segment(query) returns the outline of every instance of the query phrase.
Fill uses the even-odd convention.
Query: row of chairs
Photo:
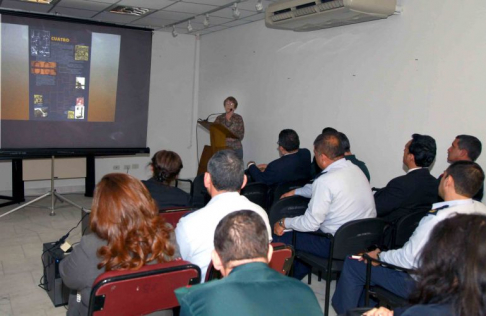
[[[172,309],[177,313],[179,304],[174,293],[175,289],[200,283],[201,272],[199,267],[186,261],[179,260],[160,264],[147,265],[136,271],[111,271],[103,273],[95,280],[90,297],[89,315],[145,315],[159,310]],[[273,243],[274,252],[269,266],[275,270],[285,275],[289,274],[295,255],[293,247],[282,243]],[[164,209],[158,214],[175,228],[180,218],[193,210],[187,208]],[[206,281],[222,278],[210,263],[206,277]]]
[[[101,274],[95,281],[91,292],[89,310],[88,315],[145,315],[159,310],[172,309],[177,315],[179,304],[173,290],[181,287],[194,285],[200,283],[201,272],[199,267],[186,261],[180,260],[159,264],[147,265],[136,271],[111,271]],[[274,254],[268,266],[287,276],[294,259],[294,251],[292,246],[281,244],[272,244],[274,248]],[[205,281],[222,278],[210,263]]]

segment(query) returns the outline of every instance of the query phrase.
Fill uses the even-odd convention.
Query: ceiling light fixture
[[[189,33],[193,31],[193,28],[191,24],[191,23],[190,19],[188,22],[187,29]]]
[[[208,28],[210,24],[209,19],[209,14],[206,14],[205,18],[203,22],[203,24],[204,28]]]
[[[255,7],[258,12],[262,12],[263,11],[263,7],[262,0],[258,0],[257,5],[256,3]]]
[[[232,14],[235,19],[238,19],[239,18],[241,13],[240,12],[238,8],[237,3],[234,3],[234,5],[232,9],[233,13]]]
[[[110,13],[114,13],[121,14],[138,16],[142,16],[150,12],[152,10],[145,8],[138,7],[122,6],[117,6],[109,10]]]
[[[178,36],[178,34],[176,30],[175,25],[173,25],[172,28],[172,35],[174,38]]]
[[[31,2],[40,4],[44,4],[48,5],[50,4],[52,5],[59,1],[60,0],[21,0],[19,1],[26,2]]]

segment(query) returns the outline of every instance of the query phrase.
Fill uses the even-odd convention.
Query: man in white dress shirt
[[[239,192],[246,184],[247,180],[244,174],[244,166],[242,161],[233,150],[225,150],[217,152],[208,163],[208,172],[205,173],[204,180],[204,184],[212,198],[206,206],[182,218],[177,225],[175,232],[181,255],[183,259],[195,264],[201,268],[201,279],[204,281],[208,266],[211,260],[211,254],[214,248],[213,240],[216,227],[222,218],[228,214],[240,210],[250,210],[256,212],[262,217],[264,221],[270,236],[271,236],[271,230],[267,213],[258,205],[249,201],[246,197],[240,195]]]
[[[441,221],[458,213],[465,214],[477,213],[486,215],[486,205],[471,199],[481,187],[485,177],[483,171],[479,165],[470,161],[459,161],[450,165],[444,173],[439,186],[439,194],[445,201],[433,204],[432,209],[421,221],[407,243],[400,249],[385,251],[377,249],[367,254],[372,257],[388,263],[408,269],[414,269],[418,267],[417,259],[423,247],[426,243],[433,228]],[[344,313],[349,309],[354,308],[363,303],[363,288],[366,276],[366,264],[358,260],[347,258],[332,300],[333,306],[338,314]],[[407,273],[374,265],[371,275],[371,285],[378,285],[406,299],[413,289],[414,281]]]
[[[294,193],[312,198],[304,215],[291,218],[283,218],[274,225],[274,234],[280,237],[273,240],[291,244],[291,233],[284,234],[285,229],[291,229],[298,232],[311,232],[319,230],[325,233],[333,234],[344,224],[353,220],[376,217],[375,205],[370,185],[366,177],[359,167],[344,158],[344,154],[339,135],[335,133],[326,133],[318,136],[314,142],[314,152],[317,164],[323,171],[317,176],[312,185],[310,195],[308,191],[299,189]],[[297,238],[296,250],[302,250],[323,257],[327,257],[329,250],[329,240],[314,235],[298,233]],[[310,269],[296,261],[294,272],[294,277],[300,279],[308,273]]]

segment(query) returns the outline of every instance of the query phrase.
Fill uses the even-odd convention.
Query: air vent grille
[[[336,1],[331,1],[319,4],[317,7],[318,7],[320,11],[326,11],[338,8],[344,7],[344,0],[334,0]]]

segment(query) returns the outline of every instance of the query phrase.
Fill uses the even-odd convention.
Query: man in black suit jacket
[[[435,141],[432,137],[425,135],[413,134],[412,139],[405,145],[403,158],[403,162],[408,170],[407,174],[393,179],[389,182],[385,188],[378,189],[374,196],[378,216],[390,221],[396,221],[401,217],[414,211],[420,209],[430,209],[431,205],[438,201],[438,180],[431,175],[428,168],[434,161],[436,154],[436,145]]]
[[[254,181],[264,183],[269,186],[277,185],[293,181],[305,179],[310,179],[311,155],[309,149],[299,149],[300,143],[299,137],[295,131],[290,129],[284,129],[279,133],[278,150],[281,156],[267,165],[263,164],[257,165],[253,161],[248,163],[248,173],[250,174]]]

